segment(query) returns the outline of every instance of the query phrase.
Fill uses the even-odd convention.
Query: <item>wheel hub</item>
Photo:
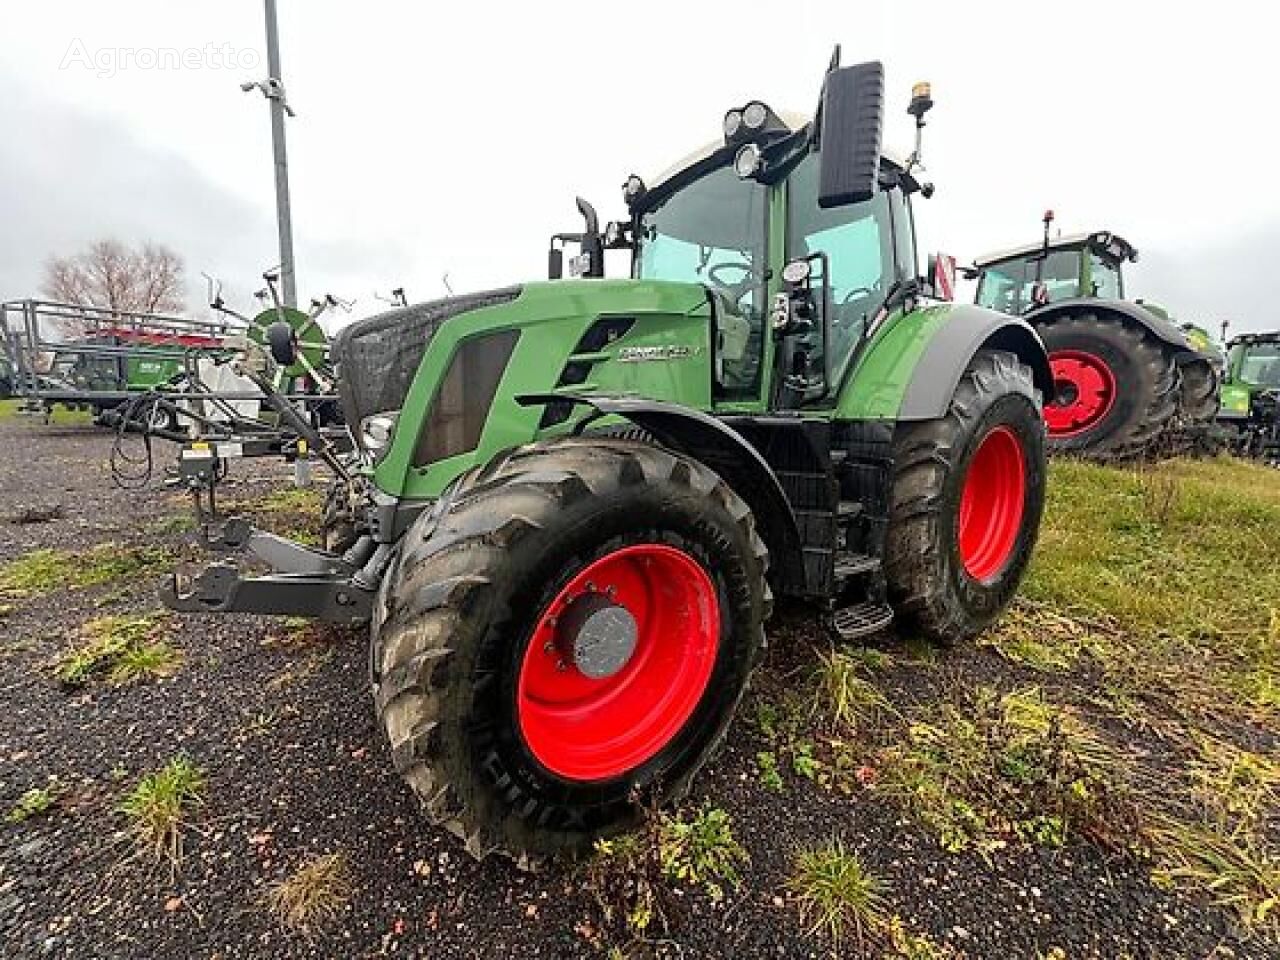
[[[638,625],[634,616],[623,606],[614,603],[604,594],[590,593],[573,601],[560,621],[559,640],[564,653],[584,676],[594,679],[604,679],[618,674],[630,661],[635,652],[638,638]]]
[[[1104,359],[1094,354],[1079,350],[1053,351],[1049,358],[1055,384],[1055,396],[1053,401],[1045,406],[1043,413],[1049,435],[1055,438],[1066,438],[1080,434],[1098,425],[1111,411],[1117,396],[1116,381],[1110,367]]]
[[[556,775],[579,782],[602,781],[627,774],[659,754],[677,738],[703,698],[716,662],[721,625],[718,595],[709,574],[690,554],[666,544],[644,543],[622,547],[587,564],[546,605],[536,619],[523,656],[516,691],[517,718],[524,743],[541,764]]]

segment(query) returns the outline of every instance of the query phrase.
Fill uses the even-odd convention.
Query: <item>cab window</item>
[[[819,163],[816,155],[809,155],[795,168],[788,180],[787,227],[787,259],[801,258],[820,252],[826,254],[829,263],[832,306],[832,369],[839,374],[872,317],[882,304],[896,276],[894,227],[890,209],[889,193],[880,190],[867,202],[822,210],[817,203]]]
[[[681,281],[705,285],[715,299],[717,324],[715,349],[717,397],[728,399],[747,399],[758,395],[764,338],[767,188],[755,182],[741,180],[731,168],[720,166],[684,187],[642,215],[635,274],[637,278]]]

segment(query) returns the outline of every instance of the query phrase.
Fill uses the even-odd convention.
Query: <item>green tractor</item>
[[[623,189],[630,216],[601,230],[591,205],[579,200],[585,229],[553,239],[550,274],[562,272],[566,242],[578,245],[573,278],[530,283],[392,310],[349,325],[333,343],[341,396],[359,448],[354,469],[317,447],[338,472],[345,552],[319,552],[231,521],[205,523],[206,533],[272,564],[276,573],[247,578],[230,559],[166,587],[166,602],[176,610],[293,614],[371,625],[370,684],[394,762],[429,812],[479,856],[500,850],[520,860],[576,850],[638,822],[645,806],[681,796],[724,735],[761,653],[775,594],[812,603],[839,639],[854,640],[898,623],[941,643],[960,642],[990,625],[1014,595],[1038,534],[1047,478],[1041,400],[1054,389],[1046,352],[1026,322],[973,306],[933,301],[917,267],[910,197],[932,193],[919,162],[919,128],[932,102],[925,84],[912,91],[918,148],[905,163],[881,155],[883,71],[878,62],[840,68],[836,59],[826,74],[817,119],[790,122],[757,100],[724,115],[723,137],[649,184],[632,175]],[[215,451],[185,451],[179,468],[195,495],[220,474]],[[607,248],[631,251],[631,278],[603,279]],[[292,363],[287,330],[272,346],[276,363]]]
[[[1227,358],[1221,393],[1220,425],[1226,432],[1230,448],[1239,455],[1257,458],[1274,465],[1280,465],[1280,331],[1238,334],[1227,341]]]
[[[1112,461],[1190,450],[1211,430],[1217,412],[1220,359],[1208,348],[1209,337],[1195,338],[1187,329],[1178,327],[1163,308],[1149,302],[1125,300],[1123,263],[1137,260],[1137,249],[1118,235],[1105,231],[1050,239],[1051,210],[1043,218],[1043,241],[978,258],[967,276],[978,279],[977,304],[1024,318],[1039,332],[1049,353],[1055,384],[1055,396],[1044,408],[1050,448]]]

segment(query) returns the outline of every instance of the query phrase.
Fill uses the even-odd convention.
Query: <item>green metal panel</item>
[[[928,343],[946,321],[952,308],[949,304],[938,304],[906,313],[896,312],[886,319],[863,350],[837,398],[835,416],[839,419],[895,419],[915,368]],[[957,364],[964,365],[969,358],[956,358]]]
[[[126,390],[144,390],[151,389],[166,383],[183,369],[181,361],[170,356],[165,356],[163,352],[159,352],[155,355],[148,355],[144,350],[127,358],[127,377]]]
[[[520,394],[553,392],[562,371],[583,334],[601,315],[634,317],[635,323],[627,333],[596,353],[576,357],[592,365],[586,381],[565,389],[585,393],[626,394],[670,401],[703,410],[711,408],[710,308],[704,290],[696,284],[626,280],[545,281],[527,285],[515,300],[460,315],[446,322],[427,347],[400,415],[401,425],[386,456],[374,471],[374,482],[383,492],[412,499],[435,497],[460,473],[507,447],[530,441],[538,435],[543,406],[522,407],[513,399]],[[428,409],[458,347],[466,339],[495,330],[537,328],[519,339],[499,385],[477,448],[419,469],[411,463],[419,425],[426,423]],[[567,423],[547,432],[565,432]]]
[[[1228,416],[1247,417],[1250,411],[1251,397],[1252,392],[1249,386],[1239,383],[1227,383],[1222,386],[1220,393],[1220,416]]]

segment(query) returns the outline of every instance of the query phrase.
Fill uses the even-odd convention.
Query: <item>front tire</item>
[[[1045,431],[1031,369],[1007,352],[981,351],[973,358],[957,386],[947,416],[937,420],[899,424],[894,441],[895,476],[886,546],[885,568],[890,599],[898,618],[936,642],[949,644],[972,637],[990,624],[1010,601],[1024,573],[1038,534],[1045,494]]]
[[[522,862],[588,847],[595,838],[634,825],[644,804],[678,798],[721,740],[764,643],[762,623],[768,612],[767,555],[747,506],[724,481],[697,461],[635,441],[574,439],[530,444],[468,475],[408,532],[375,606],[370,660],[375,701],[397,768],[415,790],[432,820],[459,836],[476,857],[499,850]]]

